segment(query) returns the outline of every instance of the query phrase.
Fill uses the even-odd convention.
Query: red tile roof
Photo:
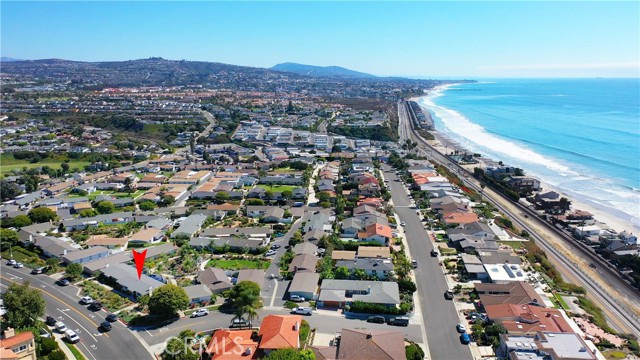
[[[390,227],[386,225],[380,224],[372,224],[367,226],[364,232],[360,232],[358,235],[359,238],[364,238],[376,235],[381,235],[379,236],[385,237],[389,239],[392,237],[392,232]]]
[[[302,316],[298,315],[269,315],[262,321],[258,335],[261,337],[259,348],[262,349],[299,348],[299,329],[302,322]]]
[[[216,331],[213,335],[211,340],[207,347],[207,351],[211,356],[212,359],[217,360],[251,359],[255,357],[258,345],[259,344],[251,339],[253,330],[221,330]],[[250,352],[246,351],[250,348]]]
[[[509,333],[534,333],[539,331],[562,332],[574,333],[573,330],[560,311],[556,309],[551,309],[533,305],[495,304],[497,305],[489,305],[485,307],[486,312],[489,319],[504,326]]]
[[[0,346],[6,348],[11,348],[16,346],[17,345],[25,343],[32,341],[34,337],[33,333],[27,331],[22,333],[21,333],[6,339],[0,340]]]

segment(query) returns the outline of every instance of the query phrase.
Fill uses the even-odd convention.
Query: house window
[[[15,353],[19,353],[27,350],[28,346],[28,345],[25,344],[13,349],[14,354]]]

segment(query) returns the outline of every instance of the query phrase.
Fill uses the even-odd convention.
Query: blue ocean
[[[465,147],[497,161],[501,160],[506,164],[523,168],[527,174],[537,177],[573,198],[635,225],[640,224],[640,79],[501,79],[454,85],[438,90],[433,90],[418,102],[432,113],[437,129]]]

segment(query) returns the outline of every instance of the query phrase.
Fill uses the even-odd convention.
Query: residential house
[[[218,294],[224,291],[231,289],[233,286],[227,275],[224,270],[218,268],[210,267],[202,271],[198,272],[196,279],[199,283],[205,285],[210,289],[213,294]]]
[[[135,243],[153,244],[161,241],[164,237],[164,232],[162,229],[152,228],[147,227],[140,230],[131,236],[129,239],[130,242]]]
[[[312,215],[308,221],[304,224],[303,229],[305,233],[313,231],[318,230],[324,233],[330,233],[332,230],[332,224],[335,219],[334,217],[330,215],[323,212],[319,212]]]
[[[386,225],[378,224],[372,224],[367,226],[364,231],[358,233],[358,240],[361,241],[371,242],[373,241],[378,242],[383,245],[387,245],[392,237],[392,232],[390,227]]]
[[[316,360],[359,360],[363,359],[380,360],[398,360],[406,359],[404,332],[395,330],[353,329],[347,329],[343,328],[341,332],[340,340],[337,345],[329,346],[312,346],[311,349],[314,352]]]
[[[527,275],[521,266],[516,264],[486,264],[485,262],[484,266],[489,279],[493,283],[504,283],[516,281],[526,281]]]
[[[244,281],[251,281],[257,284],[262,289],[264,285],[265,277],[265,271],[257,269],[245,269],[238,271],[238,274],[236,283]]]
[[[342,260],[336,261],[335,268],[346,267],[351,272],[358,270],[364,271],[367,275],[376,277],[381,280],[387,279],[394,268],[392,261],[388,259],[364,258],[357,258],[353,260]]]
[[[467,275],[472,279],[477,280],[485,280],[489,278],[483,263],[476,255],[462,254],[461,259],[464,265],[464,270]]]
[[[315,254],[318,250],[318,246],[317,246],[312,243],[308,242],[305,242],[297,244],[293,247],[293,253],[297,255],[306,254],[311,254],[311,255]]]
[[[4,330],[3,335],[0,339],[0,358],[3,359],[30,360],[36,360],[37,357],[36,352],[35,336],[31,331],[27,331],[17,334],[13,328],[8,327]]]
[[[107,237],[107,235],[91,235],[85,244],[89,247],[100,246],[110,249],[111,253],[115,253],[126,250],[128,242],[128,238],[115,238]]]
[[[497,358],[515,360],[594,360],[602,358],[601,354],[597,355],[598,351],[592,344],[588,345],[579,334],[573,333],[546,331],[541,331],[534,334],[528,335],[500,334],[500,344],[496,352]]]
[[[474,284],[476,292],[479,296],[481,304],[485,306],[500,304],[529,305],[535,305],[544,306],[544,302],[540,296],[530,284],[522,281],[515,281],[501,284],[485,283],[476,283]]]
[[[498,243],[494,240],[482,237],[470,235],[462,234],[454,234],[449,236],[449,239],[461,249],[465,252],[472,253],[482,251],[497,251],[499,247]]]
[[[317,291],[318,285],[320,278],[320,274],[312,272],[296,272],[289,286],[288,290],[289,296],[296,295],[302,297],[306,300],[315,300],[317,297]]]
[[[108,248],[101,246],[95,246],[82,250],[78,250],[69,252],[62,256],[61,259],[65,264],[77,263],[82,264],[101,259],[106,257],[110,254],[110,250]]]
[[[331,254],[332,258],[332,260],[336,261],[339,260],[354,260],[356,257],[356,251],[355,251],[334,250]]]
[[[139,296],[144,295],[157,288],[165,284],[144,274],[138,280],[137,270],[133,267],[123,263],[119,263],[115,264],[110,264],[101,270],[104,276],[117,283],[123,292],[129,292],[136,298]]]
[[[262,217],[266,212],[268,210],[273,207],[270,206],[256,205],[250,205],[246,206],[246,216],[253,218]]]
[[[179,227],[171,234],[171,238],[182,236],[193,237],[196,233],[200,231],[201,227],[207,219],[207,215],[196,214],[192,214],[182,221]]]
[[[574,332],[568,321],[560,310],[533,305],[526,304],[522,305],[508,304],[496,304],[484,306],[488,319],[492,322],[504,326],[509,334],[534,334],[541,331],[572,333]]]
[[[288,271],[293,273],[302,272],[315,272],[317,264],[319,260],[318,257],[312,254],[302,254],[294,257],[289,266]]]
[[[42,250],[44,257],[50,257],[59,258],[72,252],[78,250],[69,243],[57,238],[49,236],[36,235],[31,237],[34,245]]]
[[[400,303],[399,289],[396,282],[380,281],[335,280],[333,279],[324,279],[320,287],[320,292],[317,303],[317,307],[340,308],[355,301],[361,301],[367,303],[379,304],[391,307],[397,307]]]
[[[261,217],[261,222],[266,223],[277,223],[283,221],[284,217],[284,211],[282,208],[278,207],[269,207],[265,212],[262,218]]]
[[[258,342],[253,337],[253,330],[249,329],[245,330],[237,330],[219,329],[214,332],[208,345],[206,351],[212,360],[242,360],[255,359],[258,346]]]
[[[189,298],[191,304],[197,304],[211,301],[211,296],[213,293],[207,285],[201,284],[193,285],[183,287],[183,288]]]
[[[278,349],[292,348],[297,349],[300,347],[299,335],[302,319],[302,315],[267,315],[262,321],[258,334],[260,340],[258,348],[264,351],[265,355],[268,355],[270,351]]]
[[[360,219],[355,218],[351,217],[353,218],[348,218],[342,221],[341,226],[341,237],[346,238],[356,238],[358,233],[362,231],[364,228]]]
[[[368,258],[390,259],[391,255],[389,247],[362,246],[359,246],[357,252],[357,257],[363,259]]]

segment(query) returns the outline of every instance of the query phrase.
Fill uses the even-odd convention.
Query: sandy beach
[[[627,231],[636,234],[640,233],[640,225],[633,223],[627,214],[620,212],[620,214],[612,214],[607,208],[606,210],[594,203],[582,201],[577,197],[570,194],[551,185],[540,178],[536,177],[541,182],[541,186],[544,191],[554,191],[571,200],[572,204],[572,211],[577,209],[587,211],[593,214],[595,220],[604,224],[599,224],[604,228],[609,228],[617,232]],[[455,150],[459,150],[471,152],[462,145],[437,130],[431,132],[435,139],[428,142],[441,153],[450,153]],[[480,165],[474,165],[483,167],[496,165],[500,159],[491,159],[483,157]],[[442,91],[454,84],[451,84],[434,87],[430,92]],[[419,102],[419,97],[414,97],[408,100]],[[473,167],[467,167],[471,172]],[[523,169],[527,174],[527,169]]]

